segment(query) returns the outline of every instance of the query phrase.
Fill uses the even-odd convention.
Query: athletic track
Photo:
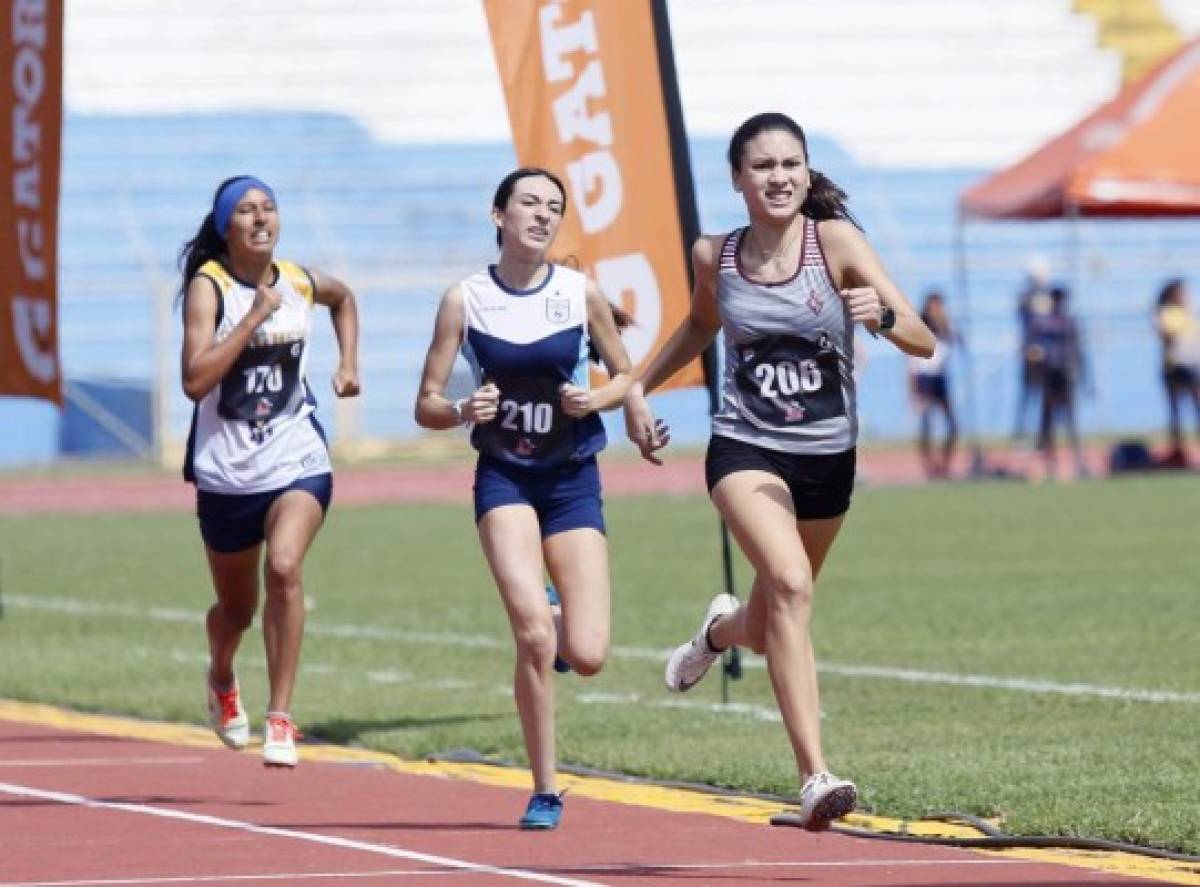
[[[527,797],[528,773],[479,765],[423,764],[350,749],[305,745],[296,771],[266,771],[253,748],[241,754],[225,750],[206,730],[73,713],[43,706],[0,702],[0,886],[7,887],[110,885],[308,884],[495,885],[533,883],[565,885],[782,884],[868,887],[1070,885],[1077,887],[1148,883],[1200,884],[1200,875],[1148,859],[1042,851],[978,852],[804,832],[765,824],[779,806],[751,798],[730,798],[594,778],[569,777],[564,822],[554,833],[523,833],[514,825]]]
[[[174,473],[151,472],[122,474],[66,474],[36,478],[0,475],[0,515],[52,512],[91,513],[118,511],[191,511],[194,507],[194,490]],[[473,465],[465,462],[439,466],[335,467],[334,506],[421,502],[468,502],[471,496]],[[667,453],[663,467],[652,466],[632,456],[600,457],[605,496],[650,495],[705,495],[703,461],[699,456]],[[919,483],[924,480],[918,458],[909,451],[859,451],[858,476],[861,486]],[[1099,449],[1087,453],[1094,474],[1102,471],[1104,455]],[[1012,464],[1005,454],[991,456],[994,464]],[[962,477],[967,468],[961,459],[954,475]]]
[[[50,707],[0,700],[0,887],[83,887],[87,885],[425,884],[498,885],[524,882],[565,885],[778,884],[842,887],[1101,885],[1164,883],[1200,885],[1200,872],[1193,867],[1124,855],[1025,850],[979,852],[805,832],[767,825],[780,806],[765,801],[571,776],[564,823],[556,833],[528,834],[514,828],[530,785],[527,772],[477,765],[411,762],[358,750],[305,744],[302,765],[294,772],[266,771],[254,750],[233,754],[200,728],[68,712]],[[193,491],[172,475],[144,474],[0,480],[0,513],[191,510]],[[340,504],[467,500],[472,469],[458,467],[339,470],[335,497]],[[603,463],[606,494],[703,494],[701,460],[675,457],[661,470],[619,458]],[[908,453],[875,453],[859,460],[865,484],[916,483],[920,468]],[[852,825],[879,830],[896,829],[898,822],[855,816]]]

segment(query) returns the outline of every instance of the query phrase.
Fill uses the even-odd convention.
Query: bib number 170
[[[795,361],[786,359],[773,363],[762,363],[755,366],[753,374],[759,386],[759,393],[764,398],[772,398],[778,395],[791,396],[799,393],[810,394],[820,390],[822,383],[821,372],[815,360],[805,360]]]
[[[267,392],[276,393],[282,391],[283,385],[282,367],[278,364],[266,366],[252,366],[244,368],[242,372],[246,381],[246,395],[260,395]]]

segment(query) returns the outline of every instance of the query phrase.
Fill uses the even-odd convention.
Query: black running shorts
[[[715,434],[710,440],[705,459],[706,484],[710,493],[721,480],[734,472],[747,470],[764,471],[781,478],[788,486],[798,521],[839,517],[848,510],[855,480],[856,450],[852,448],[841,453],[827,455],[793,454],[768,449]]]

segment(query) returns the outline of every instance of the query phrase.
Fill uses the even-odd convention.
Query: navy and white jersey
[[[227,494],[252,494],[283,488],[298,479],[330,471],[330,463],[324,437],[314,415],[316,402],[305,379],[314,285],[307,271],[292,262],[275,261],[277,280],[272,286],[283,298],[277,311],[254,331],[251,341],[222,380],[195,405],[183,474],[202,491]],[[217,342],[223,340],[251,309],[256,287],[238,279],[221,263],[209,260],[197,272],[214,283],[218,296]]]
[[[463,355],[472,369],[477,386],[491,381],[499,390],[499,409],[495,420],[472,428],[471,443],[483,454],[524,467],[548,469],[583,460],[602,450],[606,442],[603,424],[595,412],[576,420],[561,411],[559,389],[566,383],[589,389],[588,330],[585,275],[563,266],[549,265],[546,280],[530,290],[513,290],[498,280],[494,265],[460,281],[464,310]]]
[[[828,271],[813,219],[805,219],[799,268],[791,278],[777,283],[758,282],[748,277],[742,266],[739,250],[746,227],[726,235],[721,253],[717,281],[717,303],[724,336],[724,366],[721,405],[712,422],[712,433],[778,451],[801,454],[838,454],[855,446],[857,435],[856,397],[853,376],[853,321]]]

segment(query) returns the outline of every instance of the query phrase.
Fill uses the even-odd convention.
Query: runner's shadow
[[[1022,879],[1019,870],[1024,867],[1017,863],[1012,863],[1013,873],[1009,879],[998,881],[946,882],[942,880],[925,882],[909,882],[890,885],[890,887],[930,887],[935,884],[939,887],[1061,887],[1066,881],[1027,881]],[[1112,887],[1114,880],[1070,880],[1070,887]]]
[[[830,882],[813,875],[766,874],[762,872],[721,874],[710,869],[640,863],[615,863],[591,867],[552,866],[530,865],[525,867],[540,874],[564,877],[596,878],[605,876],[625,878],[629,877],[652,878],[657,882],[675,881],[708,884],[723,882],[749,884],[784,883],[819,885],[823,887]],[[1014,883],[1006,887],[1033,887]],[[737,864],[728,864],[728,869],[738,869]]]
[[[410,730],[441,726],[453,726],[474,723],[516,719],[516,713],[472,713],[423,718],[401,718],[374,720],[336,718],[315,723],[304,723],[304,731],[307,736],[336,744],[350,743],[359,740],[364,733]]]

